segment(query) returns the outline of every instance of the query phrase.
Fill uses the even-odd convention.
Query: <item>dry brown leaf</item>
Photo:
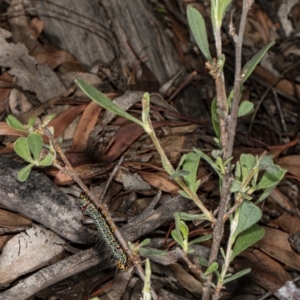
[[[141,136],[144,132],[143,128],[137,124],[133,123],[124,126],[119,129],[118,130],[113,138],[114,142],[110,148],[106,153],[106,154],[96,159],[99,161],[108,163],[111,162],[115,160],[135,141]],[[161,121],[157,122],[153,122],[152,124],[154,129],[164,126],[170,125],[173,122],[167,121]]]
[[[37,40],[44,29],[45,22],[42,20],[38,18],[33,18],[30,22],[31,27],[33,36],[34,36]]]
[[[75,106],[68,109],[62,112],[62,113],[49,123],[49,126],[53,126],[54,130],[55,138],[57,138],[61,136],[67,128],[76,118],[82,112],[86,106],[87,105],[78,105],[80,106]]]
[[[24,132],[18,131],[9,126],[6,122],[0,122],[0,135],[18,136],[26,136],[28,135]]]
[[[280,192],[278,188],[275,188],[271,193],[269,196],[269,198],[270,198],[274,201],[281,207],[286,211],[293,215],[298,214],[298,210],[297,209],[289,199],[281,192]]]
[[[290,173],[294,175],[300,179],[300,155],[292,155],[288,156],[285,156],[279,159],[277,163],[283,168],[287,170]]]
[[[85,179],[92,178],[95,176],[107,173],[110,169],[108,168],[103,167],[103,164],[99,164],[95,163],[97,164],[84,164],[76,166],[73,165],[76,172],[80,177],[81,178]],[[55,177],[54,181],[53,181],[55,184],[60,186],[67,185],[73,182],[73,180],[68,175],[63,172],[56,170],[52,170],[48,172],[48,174]]]
[[[6,68],[10,68],[9,73],[17,78],[17,84],[22,87],[24,91],[29,91],[36,94],[39,101],[44,102],[52,98],[65,92],[66,90],[55,73],[47,66],[42,66],[38,65],[35,59],[28,55],[28,51],[24,45],[6,42],[11,37],[11,33],[1,28],[0,29],[0,66]]]
[[[299,255],[300,251],[300,222],[299,218],[296,218],[286,214],[271,222],[274,224],[280,226],[283,230],[289,234],[289,241],[294,251],[296,251]]]
[[[295,139],[290,141],[284,144],[279,145],[271,146],[268,147],[269,151],[269,155],[270,154],[274,155],[275,160],[283,151],[288,149],[298,144],[299,140],[299,138],[297,138]],[[278,163],[277,161],[276,163]]]
[[[275,87],[281,92],[290,96],[295,97],[296,97],[294,90],[297,89],[297,94],[300,93],[300,85],[298,84],[292,84],[289,80],[283,79],[278,82]],[[279,79],[267,70],[259,66],[257,66],[254,71],[255,76],[259,78],[264,84],[268,86],[274,84]]]
[[[64,50],[56,50],[58,51],[50,52],[45,52],[34,55],[37,61],[40,65],[47,65],[52,69],[54,69],[64,63],[69,63],[73,65],[77,65],[80,66],[80,64],[76,58],[71,54]],[[75,71],[75,68],[72,70]]]
[[[9,144],[5,147],[1,149],[0,150],[0,154],[3,154],[10,153],[14,151],[13,145],[15,144],[11,143]]]
[[[11,91],[10,85],[13,83],[13,78],[8,72],[4,72],[4,73],[0,75],[0,83],[1,81],[0,88],[0,112],[1,114],[4,110],[5,112],[7,100]],[[2,87],[3,85],[3,89]]]
[[[184,141],[185,141],[184,136],[172,135],[174,136],[168,136],[161,139],[159,139],[160,143],[169,159],[171,162],[175,162],[179,161],[180,157],[182,154],[181,150],[183,149]],[[153,163],[156,165],[161,165],[161,157],[157,154]]]
[[[197,297],[201,297],[203,286],[201,282],[197,280],[189,273],[183,267],[176,263],[177,264],[170,265],[170,268],[173,273],[171,276],[177,281],[179,282],[181,286],[185,287],[188,291]]]
[[[75,131],[70,151],[73,152],[82,152],[86,149],[89,136],[92,131],[97,123],[100,114],[103,108],[93,101],[91,101],[87,106],[84,111],[82,115]]]
[[[118,175],[119,176],[120,176],[122,184],[123,184],[124,190],[129,191],[137,191],[150,190],[151,188],[151,186],[141,178],[141,177],[137,172],[133,173],[125,169],[121,169]]]
[[[141,172],[142,171],[138,172],[142,178],[152,186],[158,189],[159,190],[170,193],[174,195],[178,195],[179,188],[177,184],[173,181],[172,181],[166,173],[160,172],[155,173]]]
[[[283,231],[268,227],[264,227],[265,231],[265,235],[261,240],[256,243],[256,247],[260,248],[261,250],[277,260],[299,271],[300,269],[300,255],[296,254],[291,247],[288,239],[289,235]]]
[[[32,224],[32,221],[29,219],[17,213],[9,212],[10,211],[0,209],[0,225],[1,227],[12,228],[22,227],[29,226]]]
[[[31,52],[31,54],[36,51],[39,52],[43,52],[44,46],[37,40],[36,35],[33,31],[28,20],[28,16],[25,10],[24,5],[24,0],[13,0],[8,8],[7,13],[11,16],[16,16],[14,17],[8,18],[9,26],[10,30],[12,34],[12,38],[15,43],[21,43],[25,45]]]
[[[300,221],[299,219],[288,214],[285,214],[276,219],[271,222],[273,224],[275,224],[281,227],[284,231],[289,233],[290,234],[294,234],[300,231]]]
[[[274,292],[278,290],[282,286],[283,286],[286,281],[290,280],[290,277],[281,264],[258,249],[253,249],[255,250],[247,251],[243,252],[242,256],[247,259],[246,262],[243,260],[239,260],[237,264],[240,264],[242,269],[249,267],[251,268],[251,273],[247,275],[255,282],[269,291]]]

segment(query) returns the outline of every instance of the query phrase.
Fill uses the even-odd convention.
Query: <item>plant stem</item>
[[[54,137],[50,130],[48,130],[46,126],[44,133],[49,139],[50,144],[52,145],[63,161],[66,167],[60,167],[56,162],[55,166],[61,170],[65,172],[78,184],[87,195],[92,203],[97,207],[98,207],[97,203],[93,195],[86,186],[78,175],[73,167],[62,150],[58,142]],[[130,260],[134,265],[140,277],[144,282],[145,279],[145,274],[141,264],[140,258],[138,254],[134,255],[128,247],[127,243],[116,225],[112,219],[109,212],[104,205],[101,210],[106,217],[113,228],[115,229],[114,233],[121,245],[128,255]],[[152,287],[151,289],[151,294],[154,300],[158,298]]]
[[[222,147],[224,148],[223,161],[227,160],[232,155],[237,121],[237,117],[240,97],[240,93],[243,80],[241,76],[242,45],[243,37],[247,14],[253,1],[254,0],[243,0],[243,5],[240,26],[235,48],[236,48],[235,76],[234,89],[234,95],[230,115],[223,109],[224,114],[227,119],[228,124],[224,124],[225,128],[223,131],[221,125],[224,121],[220,116],[221,136]],[[230,197],[230,191],[229,191],[232,179],[231,170],[231,163],[229,163],[225,171],[222,184],[219,210],[216,225],[213,232],[213,242],[209,260],[209,264],[216,260],[217,258],[224,229],[224,217],[226,213],[227,207]],[[219,79],[216,79],[217,91],[217,102],[221,109],[224,98],[225,84],[223,80],[224,76],[222,71]],[[213,274],[210,274],[204,284],[202,300],[209,300],[210,290]],[[217,31],[215,36],[216,40],[217,53],[218,57],[222,53],[221,42],[221,36],[220,31]]]
[[[156,135],[151,122],[150,118],[148,116],[147,123],[147,130],[145,129],[148,134],[153,142],[155,147],[157,150],[161,158],[164,169],[168,172],[169,176],[175,173],[175,171],[173,167],[165,153]],[[177,178],[173,180],[175,180],[183,190],[194,202],[200,209],[209,221],[213,223],[216,221],[212,213],[205,206],[195,193],[194,194],[181,178]]]
[[[223,282],[225,278],[225,276],[228,270],[230,262],[231,252],[232,254],[232,249],[234,242],[233,236],[236,230],[236,227],[235,229],[231,228],[230,233],[230,234],[227,245],[226,254],[225,259],[223,264],[221,273],[220,278],[218,281],[215,292],[214,297],[218,298],[219,296],[220,298],[220,293],[223,286]],[[235,217],[235,220],[232,221],[236,223],[234,224],[238,224],[238,213]]]

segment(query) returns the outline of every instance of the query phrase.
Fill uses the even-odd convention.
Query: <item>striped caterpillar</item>
[[[126,255],[123,249],[119,243],[114,233],[115,229],[111,224],[104,214],[96,208],[94,204],[90,201],[87,195],[83,191],[79,197],[82,211],[88,215],[92,218],[98,231],[105,242],[107,246],[111,251],[114,257],[118,261],[117,266],[118,264],[118,269],[123,270],[127,270],[128,268],[127,263],[128,265],[128,260]],[[101,206],[100,209],[101,211]]]

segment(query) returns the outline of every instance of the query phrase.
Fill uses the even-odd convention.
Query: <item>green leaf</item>
[[[272,186],[272,187],[265,189],[259,198],[255,203],[256,205],[263,201],[263,200],[269,196],[275,187],[276,186]]]
[[[196,193],[198,189],[201,184],[202,183],[200,179],[195,182],[194,187],[195,193]]]
[[[183,154],[185,155],[182,155],[178,164],[176,168],[176,172],[178,172],[181,168],[185,160],[187,154]]]
[[[23,124],[16,118],[12,115],[8,115],[8,117],[6,119],[6,123],[11,127],[16,130],[24,132],[26,132],[26,130],[24,130]]]
[[[178,243],[183,247],[184,244],[182,235],[180,229],[180,224],[181,222],[178,211],[177,213],[174,213],[175,223],[175,228],[176,229],[172,230],[171,234],[174,240]]]
[[[79,78],[75,79],[75,82],[86,95],[91,99],[101,106],[108,110],[133,122],[143,127],[144,127],[142,122],[135,118],[131,116],[131,115],[124,111],[115,104],[102,93],[92,86],[83,80]]]
[[[26,181],[30,174],[31,170],[33,166],[33,164],[30,164],[20,170],[17,175],[17,179],[21,182],[22,182]]]
[[[204,214],[191,214],[183,212],[180,212],[178,213],[181,220],[189,221],[198,220],[202,220],[207,219]]]
[[[232,89],[228,97],[227,101],[229,108],[231,108],[232,100],[233,102],[234,93],[234,89]]]
[[[185,198],[190,199],[192,198],[187,194],[187,193],[182,190],[179,190],[178,193]]]
[[[273,166],[269,166],[266,170],[257,186],[257,189],[265,189],[270,188],[275,186],[281,181],[284,176],[286,172],[287,171],[283,169],[278,165],[271,165]]]
[[[206,267],[208,266],[208,261],[205,257],[201,256],[197,258],[200,260],[199,261],[199,265]]]
[[[44,166],[44,167],[52,165],[54,158],[53,154],[52,153],[48,153],[42,160],[37,163],[38,166]]]
[[[17,139],[14,144],[14,149],[17,154],[26,161],[30,163],[32,163],[34,162],[31,156],[31,155],[28,143],[27,138],[22,137],[18,139]]]
[[[189,246],[193,245],[194,244],[199,244],[203,242],[211,239],[212,238],[212,234],[209,234],[202,236],[190,242],[189,241]]]
[[[220,251],[222,256],[225,261],[226,257],[223,247],[220,247]]]
[[[207,36],[205,23],[203,18],[196,8],[191,7],[193,6],[188,5],[187,10],[187,19],[195,40],[199,48],[208,62],[212,63],[212,58],[209,49]]]
[[[217,270],[219,266],[217,262],[212,262],[209,266],[205,273],[203,274],[207,275]]]
[[[256,161],[255,157],[251,154],[241,154],[240,159],[240,164],[242,172],[242,178],[245,179],[252,170],[255,165]]]
[[[169,252],[165,250],[161,250],[153,248],[146,248],[142,247],[138,249],[138,253],[139,252],[141,256],[146,257],[152,256],[156,256],[160,257],[165,255]]]
[[[222,174],[221,174],[219,169],[216,163],[212,161],[212,159],[210,157],[200,150],[196,148],[193,148],[193,150],[203,158],[206,162],[210,164],[210,165],[216,172],[219,176],[221,178],[222,178]]]
[[[255,224],[261,219],[262,213],[259,207],[258,207],[251,202],[246,200],[244,200],[242,204],[238,209],[239,215],[238,224],[236,229],[232,237],[234,239],[242,232],[249,228],[254,224]]]
[[[217,100],[215,97],[212,102],[211,109],[211,115],[213,127],[216,135],[219,140],[220,138],[220,128],[219,117],[217,113]]]
[[[31,128],[32,128],[35,123],[37,119],[37,117],[31,117],[28,122],[28,127]]]
[[[184,176],[184,179],[187,185],[193,193],[196,193],[197,189],[196,182],[196,180],[200,158],[199,154],[193,152],[189,152],[185,157],[185,159],[182,168],[184,172],[188,172],[188,174]]]
[[[262,58],[269,49],[271,47],[276,43],[274,42],[270,42],[270,43],[266,45],[256,54],[249,60],[243,68],[242,71],[243,82],[245,82],[251,74],[257,65],[261,60]]]
[[[190,172],[184,170],[180,170],[173,173],[173,174],[168,177],[173,180],[174,179],[181,177],[185,177],[185,176],[189,175]]]
[[[139,246],[140,248],[145,246],[149,244],[150,243],[150,239],[148,238],[139,243]]]
[[[246,100],[242,102],[239,107],[238,112],[238,117],[241,117],[249,114],[253,112],[254,111],[254,107],[253,103],[249,102],[251,101]]]
[[[182,221],[180,221],[180,230],[183,236],[183,239],[186,240],[188,239],[189,230],[187,225]]]
[[[252,196],[246,193],[241,193],[241,195],[243,199],[251,201],[253,198]]]
[[[229,282],[237,279],[251,272],[251,270],[252,269],[248,268],[247,269],[240,271],[233,275],[225,279],[224,278],[223,284],[225,284]]]
[[[238,180],[235,179],[231,184],[230,188],[230,192],[233,193],[238,192],[240,190],[242,183]]]
[[[212,8],[211,6],[212,14],[212,20],[216,27],[219,28],[221,27],[223,18],[230,5],[232,1],[233,0],[212,0]]]
[[[273,156],[271,155],[266,155],[268,156],[264,156],[259,163],[259,168],[262,169],[266,169],[270,166],[274,165],[273,158]]]
[[[249,228],[241,233],[238,237],[234,245],[234,247],[230,258],[231,262],[236,256],[253,245],[263,237],[265,232],[264,229],[256,224],[254,224]]]
[[[172,238],[183,248],[184,245],[182,236],[183,235],[179,234],[178,233],[175,229],[171,231]]]
[[[238,180],[242,180],[241,176],[242,172],[241,174],[241,169],[240,162],[238,161],[236,162],[235,175],[235,179]]]
[[[214,136],[214,140],[216,144],[217,144],[219,148],[222,148],[221,142],[220,139],[219,139],[215,137]]]
[[[29,148],[30,149],[32,154],[33,154],[33,159],[36,161],[38,161],[40,156],[43,144],[43,142],[42,138],[39,134],[33,133],[31,133],[28,137],[27,139]]]
[[[222,156],[223,152],[222,150],[212,150],[211,154],[213,158],[217,159],[217,158]]]

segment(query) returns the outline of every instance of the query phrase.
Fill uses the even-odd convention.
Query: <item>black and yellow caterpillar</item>
[[[96,227],[108,248],[110,249],[114,257],[117,261],[118,269],[123,270],[128,270],[128,259],[122,247],[118,241],[114,233],[115,229],[109,221],[106,216],[101,210],[101,206],[99,207],[99,211],[84,192],[82,192],[79,197],[82,211],[88,215],[92,218],[94,222]]]

